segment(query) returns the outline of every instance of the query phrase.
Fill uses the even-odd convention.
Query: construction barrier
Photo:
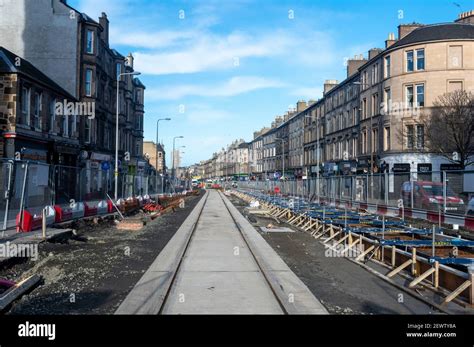
[[[42,227],[43,220],[42,211],[39,214],[31,213],[27,210],[23,210],[23,213],[19,213],[16,218],[17,232],[30,232],[34,230],[39,229]],[[46,225],[50,226],[55,223],[55,218],[56,214],[55,209],[51,206],[45,206],[46,214]]]
[[[388,279],[398,274],[409,279],[408,289],[421,285],[445,297],[443,304],[453,301],[464,306],[474,306],[474,258],[472,250],[474,242],[453,237],[427,229],[417,229],[406,225],[402,220],[380,220],[378,216],[379,209],[375,208],[375,215],[366,214],[367,206],[359,205],[365,212],[359,212],[347,210],[337,210],[331,207],[307,202],[297,198],[285,197],[252,192],[233,191],[232,194],[253,205],[257,200],[259,207],[267,216],[284,221],[290,225],[310,234],[314,239],[322,241],[328,251],[344,256],[350,251],[355,255],[353,261],[363,264],[370,260],[378,262],[390,270],[384,277]],[[446,251],[456,252],[465,249],[462,254],[448,255]],[[466,271],[461,271],[458,266],[465,266]],[[346,209],[347,205],[333,204]],[[458,267],[450,266],[453,263]]]

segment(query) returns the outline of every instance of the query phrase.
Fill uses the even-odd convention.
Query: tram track
[[[233,223],[232,225],[228,225],[226,229],[234,229],[238,231],[240,239],[247,248],[252,259],[261,274],[266,286],[272,294],[279,307],[284,315],[289,314],[286,303],[284,301],[278,294],[274,282],[272,282],[269,272],[266,267],[259,258],[244,233],[240,224],[231,212],[223,194],[218,192],[220,200],[225,207],[225,209],[219,212],[224,213]],[[170,302],[173,291],[177,285],[177,280],[183,270],[183,264],[186,258],[189,254],[189,250],[192,245],[197,230],[202,221],[201,219],[204,211],[207,206],[210,192],[207,192],[204,203],[200,209],[197,219],[194,224],[191,233],[187,242],[183,253],[178,261],[178,265],[174,273],[170,284],[166,292],[165,297],[161,306],[158,314],[166,314],[165,309]]]

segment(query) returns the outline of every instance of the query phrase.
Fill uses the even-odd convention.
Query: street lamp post
[[[116,83],[117,81],[116,100],[116,121],[115,156],[115,169],[114,174],[115,178],[114,197],[117,202],[118,199],[118,179],[119,175],[118,166],[119,136],[119,110],[120,86],[121,76],[131,75],[132,76],[137,76],[141,74],[140,72],[130,72],[128,73],[121,73],[117,74],[117,78]]]
[[[369,143],[370,153],[370,166],[371,184],[370,182],[371,190],[371,199],[373,195],[373,185],[374,163],[374,153],[373,142],[375,141],[373,137],[373,114],[374,113],[370,112],[370,119],[369,117],[370,125],[370,133],[368,137],[367,135],[367,139],[370,139]],[[354,85],[359,85],[364,88],[365,87],[370,87],[370,85],[366,83],[359,82],[357,81],[358,82],[353,82]],[[368,191],[368,187],[367,190],[367,201],[369,200]],[[368,177],[367,175],[367,179],[368,181]]]
[[[286,178],[285,177],[285,144],[287,141],[285,139],[279,138],[274,139],[277,141],[281,141],[282,143],[282,175],[282,179]]]
[[[156,158],[156,167],[155,165],[156,171],[156,177],[158,177],[158,152],[159,134],[159,122],[162,121],[169,121],[172,119],[170,118],[161,118],[157,120],[156,133],[156,154],[155,152]],[[162,194],[164,193],[163,180],[163,175],[162,178]],[[163,169],[162,175],[164,174],[164,170]]]
[[[372,175],[373,173],[373,168],[374,170],[373,161],[374,157],[373,144],[374,139],[373,138],[373,115],[371,111],[370,114],[370,119],[369,117],[370,125],[370,133],[367,137],[368,140],[370,138],[369,144],[370,152],[370,171]],[[356,85],[360,85],[363,89],[365,87],[370,87],[370,85],[368,84],[357,81],[352,83],[352,84]]]

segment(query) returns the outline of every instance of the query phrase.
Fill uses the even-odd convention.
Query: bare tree
[[[446,158],[452,162],[460,165],[463,169],[469,165],[474,163],[474,94],[462,90],[457,90],[450,93],[447,93],[439,97],[434,103],[430,113],[422,116],[421,123],[424,125],[426,142],[425,145],[427,150],[440,155]],[[452,157],[454,152],[458,153],[457,158]]]

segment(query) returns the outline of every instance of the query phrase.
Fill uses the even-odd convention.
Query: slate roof
[[[391,50],[403,46],[414,44],[421,42],[432,41],[455,40],[457,39],[462,40],[474,40],[474,25],[462,23],[448,23],[444,24],[427,25],[416,29],[406,36],[388,48]]]
[[[27,77],[32,80],[57,92],[75,101],[75,98],[66,91],[50,78],[25,59],[19,57],[10,51],[5,48],[0,46],[0,73],[8,73],[19,74]],[[19,66],[16,65],[17,58],[21,59]]]

